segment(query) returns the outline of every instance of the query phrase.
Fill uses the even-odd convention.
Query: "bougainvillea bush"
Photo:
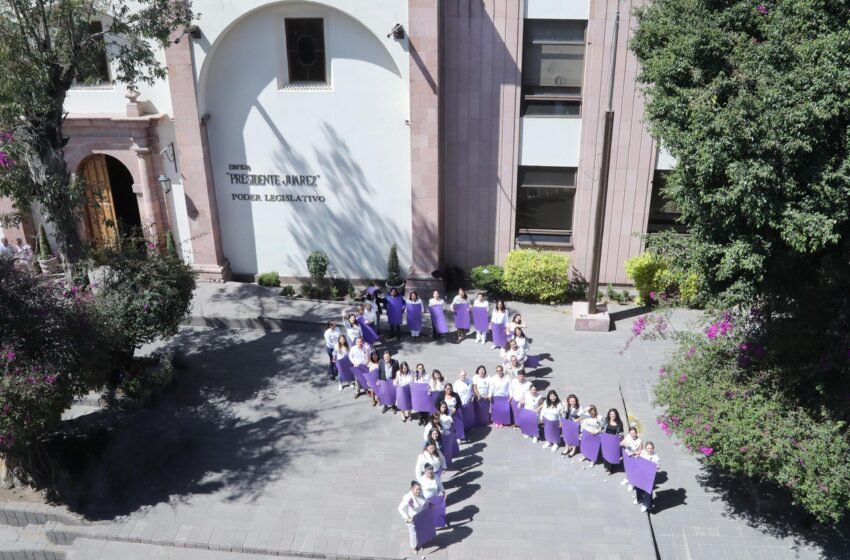
[[[709,464],[736,473],[770,481],[789,489],[794,500],[821,522],[838,523],[850,508],[850,439],[845,421],[829,412],[828,407],[800,399],[783,382],[787,370],[775,362],[776,355],[765,338],[764,320],[757,314],[725,313],[714,316],[702,331],[676,334],[679,339],[678,349],[659,372],[655,390],[655,404],[662,412],[658,419],[659,426],[666,433],[679,439],[687,450],[702,457]],[[653,337],[656,319],[635,326],[636,334]]]

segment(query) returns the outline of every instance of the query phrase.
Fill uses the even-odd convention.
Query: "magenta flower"
[[[6,168],[14,166],[16,162],[11,158],[7,152],[0,151],[0,167],[6,167]]]
[[[681,384],[687,381],[687,375],[685,374],[681,374],[679,378],[678,383]]]
[[[662,367],[659,371],[659,377],[665,377],[667,373],[666,369]]]
[[[763,4],[761,4],[757,6],[757,11],[762,15],[767,15],[769,11],[767,7]]]
[[[656,295],[657,294],[653,291],[652,290],[649,294],[649,296],[650,300],[654,300]]]
[[[631,329],[634,336],[640,336],[646,326],[646,318],[642,317],[633,322],[632,329]]]
[[[712,455],[714,451],[713,448],[709,447],[700,447],[699,450],[702,454],[708,457]]]
[[[15,352],[11,351],[8,351],[6,355],[6,359],[9,361],[14,361],[16,357],[16,356]]]

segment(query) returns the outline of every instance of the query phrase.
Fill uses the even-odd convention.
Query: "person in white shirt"
[[[525,337],[524,330],[520,327],[516,327],[512,330],[513,336],[512,343],[516,343],[519,348],[521,349],[524,354],[527,354],[530,346],[530,343],[526,336]]]
[[[482,307],[488,309],[489,313],[489,303],[484,297],[483,293],[479,293],[471,306],[476,307]],[[486,342],[487,330],[481,331],[476,330],[476,343],[485,344]]]
[[[429,500],[439,495],[445,496],[446,493],[442,481],[436,476],[432,465],[427,463],[424,467],[424,473],[418,480],[422,488],[422,497]]]
[[[428,305],[429,309],[432,307],[436,306],[443,310],[445,309],[445,301],[441,296],[440,292],[435,290],[432,295],[432,298],[429,300]],[[432,338],[436,339],[441,338],[441,334],[437,332],[436,327],[432,324]]]
[[[340,335],[334,348],[333,353],[333,358],[334,364],[345,356],[349,354],[350,349],[347,340],[346,336]],[[338,380],[339,386],[339,391],[342,391],[343,387],[341,379]]]
[[[512,340],[507,343],[505,348],[500,352],[500,356],[504,365],[507,366],[513,363],[513,358],[516,358],[517,363],[524,366],[525,361],[527,357],[525,352],[520,348],[515,340]]]
[[[502,328],[506,328],[508,320],[508,313],[504,301],[500,299],[496,301],[496,303],[491,315],[491,323],[494,325],[502,325]],[[499,349],[499,347],[494,344],[491,349]]]
[[[460,406],[466,405],[471,401],[473,394],[472,390],[470,386],[470,382],[467,378],[467,372],[464,370],[460,370],[458,374],[458,380],[453,386],[454,391],[460,400]]]
[[[476,400],[490,400],[490,386],[491,382],[488,378],[486,369],[482,364],[476,369],[476,373],[473,377],[472,382],[472,387]]]
[[[525,372],[523,369],[519,369],[516,376],[510,383],[509,394],[512,401],[518,404],[523,402],[527,391],[531,388],[531,382],[526,380]]]
[[[435,474],[439,477],[446,468],[446,462],[444,457],[438,448],[436,442],[429,440],[424,450],[418,456],[415,469],[415,475],[417,478],[423,474],[425,465],[430,464],[434,468]]]
[[[413,517],[428,507],[428,503],[422,495],[422,486],[417,480],[411,481],[410,491],[403,496],[397,509],[407,526],[409,533],[409,541],[411,550],[414,556],[418,555],[419,551],[416,532],[413,523]]]
[[[324,338],[326,350],[329,360],[329,376],[331,380],[336,379],[337,374],[334,362],[334,350],[337,342],[341,334],[337,326],[335,321],[328,321],[326,330],[324,332]]]
[[[512,355],[510,358],[510,363],[506,367],[506,373],[509,377],[514,378],[518,375],[519,371],[524,371],[524,366],[519,361],[518,356]]]
[[[542,404],[543,396],[538,394],[537,388],[532,383],[525,394],[524,399],[519,407],[531,411],[538,415]],[[535,436],[532,437],[532,442],[536,444],[539,439]],[[523,438],[528,438],[528,435],[523,434]]]
[[[621,440],[620,445],[623,449],[624,456],[637,456],[641,453],[643,444],[639,436],[636,427],[630,427],[627,435]],[[628,485],[628,491],[631,491],[635,488],[629,483],[627,478],[620,482],[623,486]]]
[[[404,386],[414,382],[414,378],[413,374],[410,370],[407,362],[403,361],[400,365],[399,370],[393,382],[394,386]],[[402,422],[405,423],[411,419],[411,410],[402,410]]]
[[[562,408],[560,398],[555,390],[550,390],[547,395],[542,407],[540,409],[540,422],[560,420]],[[558,443],[549,443],[548,441],[543,444],[543,449],[550,449],[554,453],[558,447]]]
[[[367,299],[364,304],[362,308],[362,314],[366,323],[373,327],[377,333],[377,304],[371,300],[371,296],[367,296]]]
[[[457,305],[469,305],[470,301],[464,289],[460,288],[457,295],[453,298],[451,308],[456,317],[458,312]],[[468,333],[468,329],[464,329],[458,328],[456,334],[458,343],[462,341]],[[471,307],[467,312],[468,314],[471,310]]]
[[[458,397],[454,391],[454,386],[450,383],[446,383],[444,387],[443,403],[444,403],[448,406],[450,415],[454,414],[454,413],[460,405],[460,401]]]
[[[445,400],[440,402],[440,404],[437,413],[441,430],[444,435],[448,435],[453,434],[453,426],[454,420],[452,416],[453,410]]]
[[[441,372],[436,369],[432,371],[431,377],[429,381],[429,388],[431,392],[442,392],[445,386],[445,380]]]
[[[489,391],[489,396],[491,400],[495,397],[510,397],[510,389],[511,379],[505,375],[504,368],[501,366],[497,366],[495,370],[495,377],[490,380]],[[496,423],[493,425],[497,428],[501,428],[505,425]]]
[[[16,238],[16,245],[15,249],[17,258],[23,267],[32,272],[33,270],[34,253],[30,245],[26,243],[21,237]]]
[[[581,423],[581,430],[586,431],[591,434],[600,434],[603,430],[603,418],[599,415],[595,405],[589,405],[584,413],[580,413]],[[590,468],[594,468],[597,464],[591,460]],[[583,469],[587,468],[585,465]]]
[[[423,313],[423,305],[421,300],[420,300],[416,291],[411,291],[409,295],[407,300],[405,300],[405,308],[407,312],[408,320],[409,323],[409,312],[412,307],[418,307],[421,313]],[[410,329],[411,337],[415,338],[420,336],[421,332],[422,331]]]
[[[358,367],[367,364],[371,351],[371,349],[369,345],[365,343],[362,337],[357,337],[354,346],[352,346],[349,352],[349,358],[352,363],[353,367]],[[354,385],[354,399],[359,398],[362,389],[355,378]]]
[[[526,329],[527,325],[523,319],[522,314],[517,313],[513,317],[510,323],[506,327],[506,333],[514,333],[516,328]]]
[[[569,394],[562,410],[564,421],[580,422],[580,416],[582,412],[578,398],[575,394]],[[573,458],[577,451],[577,446],[567,445],[565,451],[561,454]]]
[[[0,239],[0,258],[10,259],[14,258],[15,254],[14,250],[9,244],[7,239],[4,237]]]
[[[352,313],[347,314],[343,311],[344,323],[349,345],[353,346],[357,338],[362,336],[362,330],[360,326],[356,321],[356,316]]]
[[[418,363],[415,367],[414,378],[413,382],[418,383],[429,384],[430,380],[430,376],[428,375],[424,364]],[[427,424],[429,419],[425,413],[416,413],[418,417],[418,425],[423,426]]]
[[[636,496],[633,503],[636,504],[641,503],[641,512],[645,513],[651,509],[653,499],[652,492],[645,491],[639,488],[635,488]],[[639,456],[644,459],[648,460],[658,465],[659,463],[659,458],[655,451],[654,442],[648,441],[645,445]]]

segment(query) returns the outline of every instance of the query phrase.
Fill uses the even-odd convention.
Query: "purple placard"
[[[433,414],[435,411],[434,405],[429,397],[429,388],[428,384],[422,383],[412,383],[409,385],[411,396],[412,410],[419,412]]]
[[[519,410],[520,410],[518,406],[517,401],[511,399],[510,404],[513,422],[517,423],[518,416],[519,414]]]
[[[368,372],[364,373],[364,377],[367,383],[370,390],[377,393],[378,370],[368,371],[368,367],[366,371]]]
[[[413,517],[413,523],[415,530],[417,542],[417,547],[422,547],[432,540],[436,537],[436,532],[434,511],[431,507],[427,506]]]
[[[510,401],[508,397],[495,396],[493,397],[492,414],[492,419],[494,423],[504,425],[511,425],[511,418]]]
[[[446,468],[448,469],[452,466],[453,458],[455,455],[455,439],[453,434],[447,432],[442,434],[442,446],[441,451],[446,462]]]
[[[501,324],[491,323],[491,330],[493,342],[494,345],[502,349],[507,343],[507,338],[505,330],[505,326]]]
[[[614,434],[602,433],[600,435],[602,456],[609,464],[619,464],[621,461],[622,454],[621,456],[620,438]]]
[[[544,432],[544,436],[547,442],[551,444],[560,445],[561,443],[561,432],[559,422],[558,420],[543,420]]]
[[[364,374],[368,372],[367,366],[363,365],[350,368],[353,374],[355,379],[361,388],[365,389],[367,386],[367,382]]]
[[[473,321],[476,331],[481,332],[486,332],[489,328],[489,312],[488,307],[478,306],[472,306],[472,313]]]
[[[345,383],[349,383],[355,379],[351,369],[353,365],[348,355],[347,354],[336,361],[336,367],[339,377],[339,381]]]
[[[563,439],[566,444],[567,445],[576,447],[580,445],[580,427],[579,423],[574,421],[564,419],[561,424],[561,427]]]
[[[379,340],[379,336],[371,325],[368,324],[362,316],[356,318],[356,321],[361,328],[364,340],[367,344],[372,345]]]
[[[462,406],[462,413],[464,425],[466,430],[476,427],[476,415],[475,411],[476,409],[474,401],[470,401],[470,402]]]
[[[388,321],[390,325],[396,326],[400,326],[403,320],[404,300],[401,296],[391,296],[387,298]]]
[[[598,434],[592,434],[583,429],[581,436],[581,453],[589,460],[594,463],[598,462],[598,458],[601,445],[600,439]]]
[[[371,286],[367,288],[367,293],[370,295],[374,295],[375,292],[379,290],[379,288],[375,286]]]
[[[470,323],[469,304],[457,304],[454,309],[455,321],[455,325],[456,329],[470,329]]]
[[[402,386],[396,386],[396,405],[398,409],[404,411],[408,411],[412,410],[411,393],[410,384]]]
[[[528,355],[525,362],[524,366],[527,368],[535,369],[539,367],[540,363],[540,355]]]
[[[444,393],[441,391],[433,391],[429,394],[429,398],[433,407],[434,411],[436,411],[439,403],[444,396]]]
[[[412,331],[421,332],[422,328],[422,308],[421,303],[417,302],[417,304],[406,305],[406,311],[408,328]]]
[[[377,392],[379,400],[382,406],[395,406],[396,400],[396,388],[391,381],[383,380],[377,380]]]
[[[539,437],[538,414],[532,411],[521,407],[518,414],[517,423],[523,434],[532,437]]]
[[[647,492],[652,492],[657,471],[657,465],[651,461],[640,457],[623,456],[623,460],[627,478],[632,485]]]
[[[438,495],[427,500],[433,504],[433,509],[435,528],[439,529],[446,526],[446,507],[445,496]]]
[[[454,414],[452,415],[453,421],[453,427],[457,438],[461,440],[466,439],[466,435],[465,424],[463,417],[462,409],[460,408],[455,410]]]
[[[438,305],[429,306],[429,312],[430,314],[432,327],[440,334],[444,334],[448,332],[447,322],[442,307]]]
[[[491,404],[489,400],[484,399],[475,400],[475,418],[476,426],[487,426],[490,422],[490,414]]]

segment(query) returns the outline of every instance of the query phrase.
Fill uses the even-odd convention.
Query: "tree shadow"
[[[60,434],[47,445],[56,462],[55,499],[91,520],[105,520],[134,512],[141,507],[185,499],[194,494],[208,494],[225,490],[224,501],[255,499],[292,459],[304,453],[314,454],[303,435],[317,417],[317,411],[296,409],[276,402],[279,391],[294,383],[320,387],[328,382],[308,368],[296,367],[311,358],[315,346],[307,335],[288,332],[267,332],[246,342],[237,331],[184,329],[167,346],[185,352],[192,362],[187,372],[178,371],[175,386],[152,407],[115,406],[65,423]]]
[[[764,533],[780,539],[790,539],[795,545],[791,548],[796,551],[801,547],[818,547],[824,558],[837,559],[846,559],[850,544],[850,519],[846,519],[836,527],[820,524],[799,506],[792,505],[791,493],[786,489],[767,482],[757,482],[752,479],[727,473],[715,468],[705,467],[697,477],[699,483],[716,494],[715,500],[722,500],[725,507],[725,516],[742,521]]]

